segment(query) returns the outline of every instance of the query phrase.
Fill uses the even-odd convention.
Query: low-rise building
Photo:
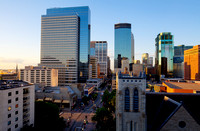
[[[58,71],[57,69],[53,69],[49,68],[42,66],[44,67],[34,66],[26,66],[25,69],[21,69],[20,72],[20,80],[26,81],[30,83],[38,84],[40,86],[47,86],[49,87],[58,86]]]
[[[98,78],[94,79],[88,79],[86,83],[88,85],[93,85],[98,89],[102,83],[102,79]]]
[[[35,89],[35,85],[24,82],[19,80],[7,81],[1,80],[0,83],[0,110],[1,108],[0,115],[0,131],[20,131],[21,128],[26,125],[33,125],[34,127],[34,113]]]
[[[68,86],[64,86],[66,87],[50,87],[40,88],[36,88],[36,101],[42,101],[51,102],[57,104],[59,108],[71,110],[71,108],[75,105],[77,100],[77,96],[73,90]]]

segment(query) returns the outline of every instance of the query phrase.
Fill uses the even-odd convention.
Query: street
[[[89,104],[83,109],[85,110],[77,109],[76,109],[70,112],[63,112],[63,114],[61,116],[62,118],[63,116],[66,121],[67,122],[68,122],[70,126],[65,129],[65,131],[80,131],[85,127],[84,131],[90,131],[95,129],[95,125],[96,125],[92,120],[93,115],[95,114],[95,110],[93,108],[94,104],[97,108],[98,106],[100,107],[102,106],[101,99],[101,95],[103,91],[104,93],[104,90],[101,91],[97,91],[98,93],[97,99],[94,102],[94,103],[90,100]]]

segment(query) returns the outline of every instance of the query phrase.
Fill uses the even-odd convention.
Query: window
[[[137,80],[134,81],[137,82]]]
[[[133,95],[134,93],[133,100],[133,110],[136,112],[138,112],[139,105],[138,101],[139,101],[138,93],[138,89],[136,88],[135,87],[134,91]]]
[[[14,99],[16,100],[17,101],[18,101],[18,97]]]
[[[133,80],[130,81],[133,82]]]
[[[8,125],[12,124],[11,123],[11,121],[8,121]]]
[[[134,131],[137,131],[137,122],[134,122]]]
[[[11,116],[11,114],[8,114],[8,118],[12,117]]]
[[[18,117],[17,118],[16,116],[15,121],[18,121]]]
[[[10,128],[6,131],[11,131],[11,128]]]
[[[16,91],[16,94],[19,94],[19,91]]]
[[[11,106],[9,106],[8,109],[9,112],[11,110]]]
[[[15,127],[16,129],[18,126],[18,124],[16,124]]]
[[[129,82],[129,80],[126,81]]]
[[[15,111],[15,115],[19,114],[18,113],[18,111]]]
[[[11,103],[11,99],[7,101],[9,102],[8,103],[10,104]]]
[[[125,80],[122,81],[125,82]]]
[[[10,92],[9,91],[8,96],[11,96],[13,94]]]
[[[125,111],[128,111],[126,112],[130,111],[130,100],[129,91],[128,87],[125,91]]]
[[[17,105],[16,103],[15,108],[18,108],[18,104]]]
[[[186,125],[187,124],[183,121],[181,121],[180,120],[179,125],[180,128],[184,128]]]

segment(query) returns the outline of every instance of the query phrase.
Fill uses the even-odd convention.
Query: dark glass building
[[[174,52],[173,63],[174,77],[179,78],[184,78],[184,51],[190,49],[194,47],[192,46],[178,45],[179,46],[174,46]]]
[[[118,23],[120,24],[115,24],[115,42],[114,47],[115,45],[114,60],[114,68],[121,68],[121,58],[126,57],[128,58],[130,63],[132,63],[134,59],[134,38],[132,33],[131,32],[131,24],[127,23]]]
[[[88,78],[89,57],[90,53],[90,10],[88,6],[84,6],[80,7],[56,8],[47,9],[47,15],[42,15],[41,26],[41,61],[40,65],[43,66],[51,67],[59,69],[59,80],[58,84],[61,86],[65,85],[69,85],[69,83],[75,83],[79,82],[80,83],[85,82]]]
[[[155,62],[157,73],[160,77],[160,75],[164,75],[168,74],[166,75],[172,76],[173,74],[173,63],[174,49],[173,34],[172,36],[170,32],[163,32],[158,34],[155,40],[156,51]],[[167,72],[165,71],[166,69],[167,67]],[[164,64],[166,65],[161,65]]]

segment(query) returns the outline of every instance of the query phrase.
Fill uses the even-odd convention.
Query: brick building
[[[195,46],[191,49],[189,49],[184,51],[184,79],[187,80],[200,80],[200,45],[197,45]]]

